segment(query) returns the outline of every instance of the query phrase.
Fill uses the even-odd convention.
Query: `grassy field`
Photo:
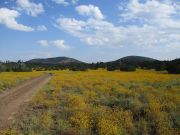
[[[49,84],[42,89],[34,98],[27,108],[25,109],[23,114],[20,114],[16,121],[12,124],[11,128],[4,131],[4,135],[18,135],[22,134],[29,135],[92,135],[90,134],[99,135],[176,135],[180,134],[180,79],[180,75],[171,75],[152,71],[138,70],[135,72],[124,72],[116,71],[110,72],[103,70],[92,70],[85,72],[57,71],[53,71],[54,75]]]
[[[38,76],[42,74],[41,72],[4,72],[0,73],[0,92],[4,90],[12,87],[24,81],[34,77]]]

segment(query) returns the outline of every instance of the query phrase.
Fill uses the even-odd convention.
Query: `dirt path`
[[[0,130],[6,127],[10,123],[13,118],[13,116],[17,111],[21,109],[20,107],[26,102],[30,100],[37,92],[38,90],[50,80],[51,76],[52,75],[47,74],[42,76],[41,76],[27,81],[22,84],[21,84],[16,87],[6,91],[4,93],[0,94]]]

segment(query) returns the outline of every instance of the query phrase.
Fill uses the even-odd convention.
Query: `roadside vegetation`
[[[21,61],[16,62],[12,62],[6,61],[8,62],[0,62],[0,72],[31,72],[32,70],[32,68],[28,67],[25,63]]]
[[[17,118],[10,127],[4,131],[4,135],[81,135],[180,135],[180,101],[180,75],[172,75],[148,70],[138,70],[134,72],[129,72],[113,71],[109,72],[105,70],[90,70],[86,72],[74,72],[66,70],[64,71],[52,71],[53,75],[51,80],[33,99],[25,110],[19,114]]]
[[[0,92],[4,90],[12,87],[24,81],[34,77],[38,76],[42,74],[41,72],[0,72]]]

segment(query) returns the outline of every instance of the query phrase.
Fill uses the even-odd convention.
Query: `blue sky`
[[[72,57],[87,62],[108,61],[117,59],[129,55],[137,55],[155,58],[162,60],[174,59],[175,58],[180,57],[180,2],[176,0],[109,0],[0,0],[0,60],[9,60],[16,61],[20,59],[25,61],[34,58],[42,58],[62,56]]]

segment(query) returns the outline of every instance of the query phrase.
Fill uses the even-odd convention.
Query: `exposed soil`
[[[51,76],[50,74],[46,74],[29,80],[11,89],[7,90],[4,92],[0,94],[0,130],[4,129],[5,128],[10,124],[13,119],[14,115],[19,111],[20,111],[22,106],[32,98],[38,91],[43,86],[50,80]]]

